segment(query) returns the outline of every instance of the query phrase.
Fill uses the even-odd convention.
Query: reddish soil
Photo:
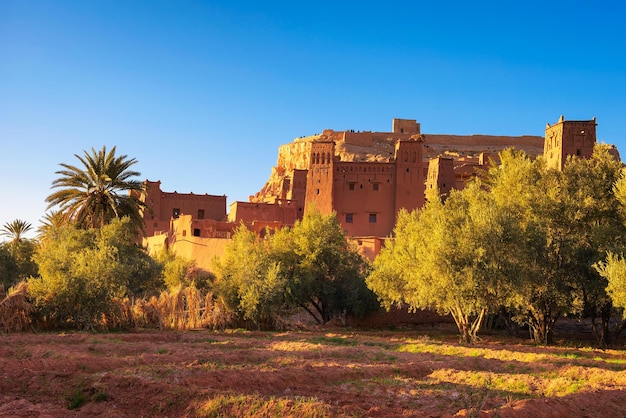
[[[523,340],[487,337],[474,347],[459,346],[453,333],[432,332],[426,340],[419,331],[367,332],[328,329],[309,332],[266,333],[262,332],[213,332],[209,331],[165,332],[150,331],[100,334],[82,333],[23,333],[0,336],[0,416],[23,417],[78,417],[203,416],[202,406],[217,396],[247,396],[259,399],[290,402],[308,400],[322,405],[321,414],[328,416],[363,416],[404,417],[467,416],[480,410],[480,416],[523,417],[626,416],[626,362],[623,351],[567,347],[536,347]],[[568,395],[546,395],[550,376],[555,378],[572,372],[586,377]],[[490,388],[473,385],[472,373],[488,373],[502,380],[517,378],[522,384]],[[428,352],[402,351],[401,346],[421,341],[432,343]],[[243,412],[224,408],[219,416],[255,416],[254,410]],[[287,411],[272,416],[298,415]],[[506,352],[510,357],[493,358]],[[532,360],[533,353],[538,353],[537,361]]]

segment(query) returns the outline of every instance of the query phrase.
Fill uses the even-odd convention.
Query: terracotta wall
[[[454,169],[454,161],[452,158],[444,157],[430,159],[426,187],[429,190],[436,189],[440,195],[447,196],[452,188],[457,187]]]
[[[423,148],[423,144],[421,140],[402,140],[396,142],[395,152],[396,170],[396,184],[395,209],[393,212],[393,217],[400,209],[404,208],[410,211],[423,206],[425,201],[425,190],[424,165],[422,158]]]
[[[328,142],[318,142],[312,144],[310,159],[310,164],[307,175],[307,182],[305,204],[305,211],[311,210],[309,208],[316,207],[323,214],[331,213],[334,209],[333,200],[333,182],[334,148],[334,142],[330,141]]]
[[[585,158],[590,158],[593,153],[593,149],[596,143],[596,120],[582,121],[565,121],[562,115],[555,125],[547,125],[545,133],[544,154],[549,167],[561,170],[569,155]]]
[[[343,229],[351,236],[376,236],[385,237],[390,233],[395,222],[395,165],[391,163],[365,163],[339,162],[334,164],[333,179],[333,208]]]
[[[417,123],[416,120],[406,119],[392,119],[392,133],[403,133],[420,134],[420,124]]]
[[[150,236],[163,230],[163,227],[169,224],[170,219],[174,216],[179,216],[183,214],[187,214],[199,219],[204,219],[223,220],[226,216],[226,195],[218,196],[205,194],[199,195],[191,193],[187,194],[183,194],[175,192],[162,192],[160,188],[160,181],[154,182],[146,180],[146,192],[140,197],[151,210],[145,210],[144,213],[145,228],[146,236]]]
[[[241,202],[235,202],[230,205],[230,211],[228,217],[228,221],[238,224],[243,221],[245,223],[251,223],[255,221],[276,221],[284,225],[293,225],[297,218],[298,208],[296,202],[288,201],[279,201],[273,204],[265,203]]]

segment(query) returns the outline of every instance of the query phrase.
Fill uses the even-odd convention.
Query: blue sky
[[[626,7],[619,2],[557,1],[492,2],[350,1],[83,1],[0,0],[0,217],[0,225],[19,218],[38,226],[47,206],[45,200],[60,163],[77,164],[74,155],[93,148],[117,146],[118,153],[137,159],[142,179],[161,180],[162,190],[227,195],[228,201],[245,200],[263,186],[276,162],[278,146],[325,129],[390,131],[392,117],[418,119],[424,133],[522,135],[543,135],[546,122],[555,123],[562,113],[568,120],[598,118],[598,140],[615,144],[626,155],[626,133],[622,127],[626,113]]]

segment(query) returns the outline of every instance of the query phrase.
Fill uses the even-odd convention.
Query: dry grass
[[[195,408],[194,415],[201,417],[241,417],[239,418],[257,417],[261,418],[268,417],[301,417],[320,418],[329,416],[330,411],[328,405],[314,398],[303,398],[299,397],[289,398],[281,398],[271,397],[267,399],[257,395],[219,395],[208,400],[201,402]]]
[[[23,281],[12,287],[5,293],[0,287],[0,328],[4,333],[13,332],[18,332],[26,330],[30,327],[30,316],[34,309],[33,305],[28,300],[28,286],[27,282]]]
[[[154,296],[148,299],[137,299],[132,301],[127,298],[114,300],[116,308],[115,313],[103,319],[106,328],[144,328],[180,330],[185,330],[201,328],[207,328],[215,330],[225,329],[231,322],[232,316],[223,301],[217,299],[210,293],[204,295],[194,286],[185,287],[179,286],[171,290],[162,292],[158,297]]]
[[[223,300],[215,297],[212,293],[202,294],[194,285],[186,287],[180,286],[168,291],[163,291],[158,297],[154,296],[148,299],[115,298],[112,302],[112,309],[101,317],[99,322],[94,328],[103,330],[141,328],[184,330],[203,328],[215,330],[223,330],[232,323],[232,315]],[[35,310],[33,304],[29,301],[28,284],[24,280],[6,292],[0,287],[0,331],[7,333],[27,330],[31,324],[31,316]]]

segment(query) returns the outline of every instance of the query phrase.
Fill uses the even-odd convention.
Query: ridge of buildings
[[[444,195],[452,189],[462,189],[467,181],[496,160],[499,152],[510,146],[522,150],[532,157],[544,154],[549,167],[561,169],[568,155],[590,158],[596,141],[596,119],[584,121],[566,121],[562,115],[554,125],[546,124],[546,136],[512,136],[421,134],[419,122],[409,119],[393,119],[391,132],[347,131],[324,130],[321,134],[297,138],[292,142],[279,147],[277,163],[264,187],[246,202],[233,202],[226,213],[226,196],[200,195],[162,192],[159,181],[145,181],[146,191],[140,195],[150,210],[144,212],[146,238],[144,243],[152,254],[167,246],[179,255],[194,260],[199,268],[210,270],[213,258],[222,254],[235,228],[241,224],[260,234],[286,226],[291,226],[314,206],[324,214],[335,213],[347,236],[356,243],[364,256],[373,259],[393,230],[397,213],[401,208],[412,210],[424,206],[426,188],[436,188]]]

